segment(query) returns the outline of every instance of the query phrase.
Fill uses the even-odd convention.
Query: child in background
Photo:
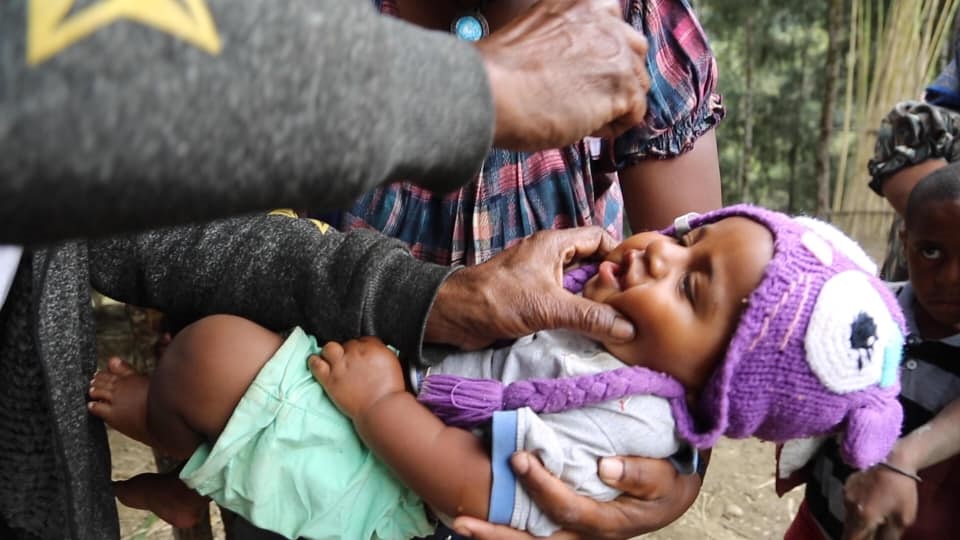
[[[909,272],[909,282],[891,284],[904,313],[909,334],[905,346],[900,398],[905,414],[901,438],[883,464],[852,475],[852,471],[837,459],[835,446],[827,444],[809,469],[804,502],[785,537],[791,540],[840,538],[846,525],[851,538],[875,538],[931,539],[948,537],[960,530],[960,456],[960,358],[960,234],[960,163],[954,163],[932,173],[917,183],[908,197],[902,234]]]
[[[845,459],[861,468],[883,459],[895,441],[901,410],[896,401],[902,320],[893,297],[867,269],[866,256],[853,242],[829,226],[744,205],[697,216],[686,216],[664,233],[641,233],[625,241],[584,285],[584,295],[617,308],[637,326],[637,338],[629,344],[599,344],[564,331],[538,332],[504,348],[469,353],[425,352],[436,361],[426,372],[414,369],[408,383],[431,412],[409,392],[397,356],[372,337],[322,347],[297,328],[286,339],[236,317],[216,316],[195,323],[177,336],[150,382],[146,418],[123,418],[124,411],[139,409],[119,402],[114,393],[120,374],[100,373],[93,382],[91,411],[175,457],[191,457],[180,474],[185,484],[261,526],[291,537],[405,538],[430,531],[418,495],[440,515],[472,514],[545,536],[556,529],[515,483],[506,461],[515,449],[536,450],[547,467],[579,492],[606,501],[619,494],[596,477],[596,459],[608,455],[671,456],[686,443],[706,449],[722,435],[781,440],[840,432]],[[485,438],[443,424],[434,412],[454,425],[487,427]],[[120,498],[144,500],[146,486],[133,483]],[[163,517],[165,508],[149,507]]]

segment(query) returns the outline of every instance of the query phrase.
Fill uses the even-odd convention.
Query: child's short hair
[[[752,291],[722,360],[707,382],[693,415],[687,409],[684,389],[671,377],[636,366],[593,375],[549,380],[518,381],[501,390],[498,381],[477,381],[473,385],[461,378],[443,375],[428,376],[419,398],[447,422],[466,427],[488,418],[491,410],[528,406],[539,412],[555,412],[638,393],[656,394],[670,400],[679,435],[696,447],[711,447],[721,435],[736,438],[751,437],[778,442],[842,432],[841,450],[848,463],[862,469],[884,459],[899,436],[902,411],[899,401],[899,369],[905,325],[898,303],[884,283],[874,275],[876,266],[856,243],[833,226],[811,218],[795,218],[749,205],[737,205],[701,215],[685,215],[662,233],[673,236],[731,217],[745,217],[768,227],[774,239],[773,254],[756,289]]]
[[[960,199],[960,162],[955,162],[934,171],[921,179],[912,189],[909,195],[904,216],[904,226],[909,230],[911,226],[916,224],[917,220],[926,210],[926,206],[931,202],[948,202]]]

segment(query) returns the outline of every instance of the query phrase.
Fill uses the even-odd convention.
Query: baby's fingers
[[[336,366],[342,361],[345,354],[345,350],[341,344],[336,342],[330,341],[325,344],[319,354],[332,366]]]
[[[319,355],[311,355],[309,362],[309,367],[314,377],[318,382],[323,383],[328,381],[333,371],[342,363],[344,355],[344,349],[339,343],[330,341],[324,345]]]
[[[329,379],[331,370],[329,363],[320,356],[316,355],[311,355],[309,359],[309,368],[316,381],[323,384]]]

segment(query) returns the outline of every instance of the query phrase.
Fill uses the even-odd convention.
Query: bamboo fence
[[[849,46],[847,52],[847,69],[838,165],[834,179],[830,217],[833,222],[863,244],[874,257],[881,258],[885,250],[887,235],[894,213],[885,200],[872,194],[867,186],[868,179],[867,162],[873,154],[877,130],[883,117],[897,102],[907,99],[921,99],[923,91],[942,66],[943,48],[948,39],[960,0],[893,0],[886,5],[875,0],[851,0],[849,19]]]

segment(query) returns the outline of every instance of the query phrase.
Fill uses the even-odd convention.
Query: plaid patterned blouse
[[[321,217],[342,230],[371,228],[407,242],[416,257],[436,263],[472,265],[481,262],[538,230],[598,224],[620,239],[622,227],[623,203],[615,169],[648,157],[672,157],[690,149],[696,139],[720,120],[725,112],[716,93],[717,67],[703,31],[686,0],[625,0],[625,18],[649,39],[648,69],[652,78],[646,122],[611,143],[588,139],[567,147],[531,153],[491,149],[476,179],[456,192],[440,196],[404,181],[374,190],[357,200],[347,211]],[[392,0],[373,0],[382,13],[396,14]]]

